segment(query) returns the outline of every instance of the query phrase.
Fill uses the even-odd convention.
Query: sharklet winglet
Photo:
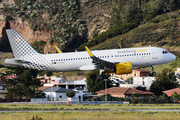
[[[60,53],[64,53],[58,48],[55,44],[55,47],[59,54]]]
[[[87,46],[85,46],[85,48],[87,51],[90,57],[93,57],[94,56]]]

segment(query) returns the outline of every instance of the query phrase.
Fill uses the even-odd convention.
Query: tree
[[[106,75],[103,73],[101,74],[103,78],[102,80],[98,80],[97,77],[99,75],[99,71],[95,71],[94,74],[94,77],[91,77],[92,74],[93,76],[93,73],[92,72],[86,75],[88,76],[86,76],[87,82],[87,88],[89,92],[94,93],[97,91],[105,89],[105,83],[104,79],[108,79],[107,82],[107,88],[108,88],[112,87],[111,82],[108,78],[110,75]]]
[[[169,101],[169,96],[168,98],[167,94],[163,94],[161,98],[165,103],[168,103]]]
[[[140,94],[136,92],[133,92],[132,95],[132,97],[138,97],[136,98],[140,97]]]
[[[35,92],[35,96],[33,97],[38,98],[45,98],[45,94],[46,96],[45,92],[44,94],[42,90],[38,90],[36,91]]]
[[[139,90],[143,91],[147,91],[146,88],[147,87],[137,86],[136,89]]]
[[[152,85],[150,87],[150,91],[156,94],[156,95],[160,95],[164,94],[161,92],[163,91],[175,88],[179,86],[177,81],[175,73],[172,71],[167,69],[163,69],[163,71],[161,73],[157,74],[155,78],[156,78],[156,82],[155,80]]]
[[[179,99],[180,101],[180,97],[175,91],[171,96],[171,97],[173,101],[174,102],[178,102]]]
[[[133,77],[128,77],[130,78],[127,78],[126,82],[127,80],[129,84],[133,84]]]
[[[37,73],[38,73],[37,70],[28,69],[16,67],[6,67],[6,70],[0,74],[1,78],[1,80],[7,84],[7,92],[6,97],[13,98],[20,98],[24,97],[28,98],[35,97],[35,92],[39,90],[36,89],[40,86],[40,80],[38,79],[36,79]]]

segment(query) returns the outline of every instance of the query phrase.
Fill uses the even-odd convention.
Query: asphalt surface
[[[172,109],[169,110],[165,109],[160,109],[162,110],[158,109],[160,110],[154,109],[123,109],[113,110],[107,109],[109,110],[0,110],[0,112],[57,112],[64,111],[71,112],[75,111],[84,112],[96,112],[101,111],[101,112],[116,111],[123,111],[138,112],[144,112],[148,111],[153,112],[180,112],[180,109],[176,110]]]

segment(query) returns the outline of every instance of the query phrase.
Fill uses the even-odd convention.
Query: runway
[[[167,110],[169,109],[119,109],[113,110],[109,109],[105,110],[100,109],[102,110],[0,110],[0,112],[60,112],[62,111],[67,112],[65,111],[70,112],[75,112],[73,111],[80,112],[97,112],[99,111],[104,112],[119,111],[123,111],[138,112],[148,112],[146,111],[153,112],[180,112],[180,109],[177,110],[176,108],[176,110],[172,109]]]

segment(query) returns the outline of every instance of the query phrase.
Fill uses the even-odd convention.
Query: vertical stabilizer
[[[38,54],[27,42],[16,30],[12,29],[7,29],[6,32],[8,36],[9,40],[13,53],[13,54],[15,58],[19,58],[23,57],[27,55],[34,55]]]

